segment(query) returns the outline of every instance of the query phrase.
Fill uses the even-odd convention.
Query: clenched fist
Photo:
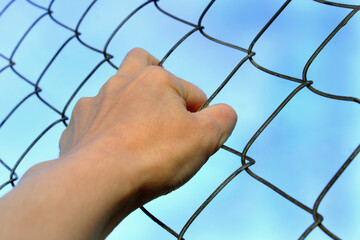
[[[74,108],[69,125],[63,133],[60,142],[60,155],[58,159],[39,164],[31,168],[16,188],[0,201],[0,208],[8,208],[22,206],[30,211],[17,211],[18,219],[30,218],[32,214],[36,214],[36,221],[14,221],[14,225],[24,224],[28,230],[25,237],[33,239],[86,239],[103,238],[125,217],[132,211],[149,201],[179,187],[191,178],[201,167],[211,155],[215,153],[231,134],[237,119],[236,114],[232,108],[224,104],[213,105],[199,111],[207,99],[204,93],[196,86],[175,76],[163,68],[158,66],[158,60],[142,49],[133,49],[127,55],[116,74],[108,80],[95,97],[80,99]],[[28,199],[15,205],[10,202],[20,199]]]

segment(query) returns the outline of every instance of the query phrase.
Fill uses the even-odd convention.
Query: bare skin
[[[189,180],[201,167],[211,155],[215,153],[231,134],[237,119],[236,113],[230,106],[223,104],[214,105],[198,111],[206,100],[206,96],[198,87],[175,76],[157,65],[159,61],[142,49],[133,49],[127,55],[116,74],[102,87],[97,96],[79,100],[74,109],[68,128],[63,132],[60,142],[60,157],[34,166],[25,174],[17,186],[0,200],[0,239],[103,239],[131,212],[151,200],[175,190]]]

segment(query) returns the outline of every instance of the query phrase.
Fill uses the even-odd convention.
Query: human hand
[[[231,133],[235,125],[237,117],[233,109],[223,104],[211,106],[199,111],[206,100],[205,94],[196,86],[177,77],[157,65],[159,61],[142,49],[134,49],[126,56],[117,73],[102,87],[97,96],[90,98],[83,98],[75,105],[69,125],[62,135],[60,142],[60,158],[40,163],[29,169],[12,191],[0,199],[0,220],[2,228],[0,235],[2,239],[104,239],[114,228],[121,221],[134,210],[147,202],[180,186],[192,177],[214,152],[218,150]]]
[[[82,98],[75,106],[69,125],[62,135],[60,142],[60,156],[67,155],[81,151],[98,157],[98,161],[103,161],[108,169],[107,176],[124,175],[140,196],[139,202],[142,204],[158,196],[169,192],[179,187],[191,178],[201,167],[211,155],[215,153],[230,135],[235,125],[237,117],[233,109],[227,105],[221,104],[210,106],[202,110],[198,111],[206,101],[206,96],[198,87],[175,76],[158,65],[158,60],[142,49],[133,49],[125,58],[118,71],[101,89],[96,97],[88,98]]]

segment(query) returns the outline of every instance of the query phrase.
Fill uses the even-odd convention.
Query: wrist
[[[95,147],[87,146],[60,157],[58,160],[59,165],[63,165],[70,173],[72,181],[85,188],[91,188],[94,195],[98,197],[97,201],[102,201],[107,205],[112,206],[115,208],[121,207],[125,201],[131,204],[126,208],[133,209],[138,207],[136,204],[139,186],[132,176],[127,171],[127,167],[121,166],[120,159],[114,159],[106,154],[106,148],[101,148],[97,143]],[[125,158],[125,156],[121,156],[121,158]],[[127,201],[131,199],[133,201]]]
[[[124,172],[116,171],[110,164],[111,161],[93,149],[83,148],[77,150],[62,156],[58,159],[36,165],[28,171],[11,194],[10,197],[21,202],[16,205],[23,205],[25,209],[30,209],[19,214],[38,216],[37,221],[24,223],[34,229],[40,229],[42,232],[35,233],[34,238],[41,239],[41,234],[45,232],[51,232],[58,233],[61,229],[44,229],[40,224],[46,222],[52,222],[59,223],[51,226],[66,227],[80,233],[79,238],[70,237],[73,239],[87,239],[87,236],[98,236],[104,239],[120,221],[138,207],[137,202],[137,188],[129,179]],[[68,239],[72,231],[65,233],[63,239]]]

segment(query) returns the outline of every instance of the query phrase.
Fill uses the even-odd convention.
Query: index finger
[[[127,54],[120,66],[117,72],[117,74],[125,74],[134,75],[138,73],[139,71],[148,66],[156,66],[159,64],[159,60],[154,57],[145,50],[140,48],[134,48]]]
[[[206,94],[198,87],[195,85],[187,81],[180,78],[177,78],[182,86],[182,96],[185,101],[186,106],[187,110],[191,112],[195,112],[199,110],[203,105],[206,102],[207,98]]]

